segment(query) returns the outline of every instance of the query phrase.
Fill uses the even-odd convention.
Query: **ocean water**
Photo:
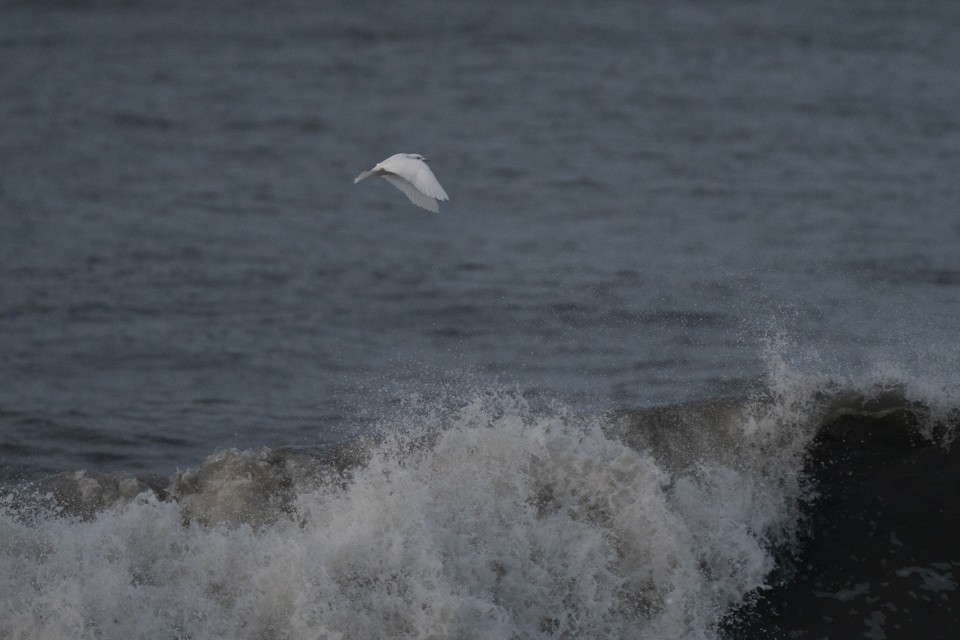
[[[920,419],[901,426],[949,449],[960,403],[960,9],[948,2],[674,2],[383,3],[45,2],[0,5],[0,631],[10,638],[717,638],[724,618],[786,575],[819,490],[808,471],[813,441],[837,414],[908,409]],[[400,151],[423,153],[452,199],[436,215],[421,210],[383,180],[352,184],[355,174]],[[942,578],[940,594],[957,590],[952,572],[926,566]],[[874,617],[863,632],[885,632]]]

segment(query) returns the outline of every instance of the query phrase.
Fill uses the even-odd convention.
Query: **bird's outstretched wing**
[[[399,189],[416,205],[433,212],[439,212],[439,207],[435,198],[424,193],[404,178],[399,175],[392,173],[385,173],[381,176]]]

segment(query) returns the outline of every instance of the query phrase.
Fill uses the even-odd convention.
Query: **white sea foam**
[[[773,550],[791,537],[802,487],[798,479],[805,441],[797,408],[785,396],[771,404],[694,413],[681,430],[690,450],[671,457],[667,437],[657,447],[624,436],[645,429],[642,416],[605,419],[579,416],[562,407],[534,412],[517,393],[483,392],[462,400],[434,404],[455,408],[435,411],[419,406],[385,422],[383,438],[365,448],[363,464],[331,466],[299,453],[265,450],[219,452],[198,469],[180,474],[158,495],[146,488],[134,497],[117,491],[95,511],[27,509],[23,496],[9,496],[0,518],[0,636],[7,638],[193,638],[712,638],[719,618],[763,582],[773,566]],[[116,478],[83,476],[78,483],[109,484]]]

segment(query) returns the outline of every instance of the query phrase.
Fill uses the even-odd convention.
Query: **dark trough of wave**
[[[930,432],[930,417],[925,407],[899,402],[858,411],[854,402],[835,412],[820,428],[808,456],[807,468],[816,488],[816,497],[807,505],[804,532],[792,558],[786,558],[772,586],[726,620],[724,636],[730,639],[751,639],[948,638],[960,627],[960,507],[960,447],[950,445],[960,423],[956,408]]]

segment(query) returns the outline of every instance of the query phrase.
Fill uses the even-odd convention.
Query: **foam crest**
[[[121,492],[95,509],[54,510],[48,501],[8,495],[0,519],[0,636],[14,638],[303,638],[529,638],[608,637],[713,638],[719,619],[763,583],[797,516],[799,459],[793,448],[773,445],[789,417],[770,410],[729,405],[686,412],[685,451],[643,416],[585,417],[561,406],[535,411],[517,394],[494,391],[422,405],[419,400],[383,424],[383,435],[336,463],[295,450],[225,451],[213,456],[199,469],[178,474],[167,487]]]

